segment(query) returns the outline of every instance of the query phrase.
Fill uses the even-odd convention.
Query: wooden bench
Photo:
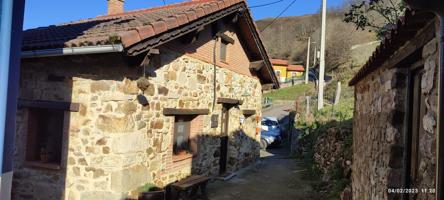
[[[210,178],[205,176],[198,175],[194,175],[189,177],[178,182],[174,183],[171,185],[172,191],[172,199],[175,200],[181,199],[182,200],[194,200],[199,199],[208,200],[207,194],[206,191],[206,186]],[[200,190],[201,194],[198,194],[199,188]]]

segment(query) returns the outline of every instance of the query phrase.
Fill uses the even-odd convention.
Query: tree
[[[356,25],[356,29],[375,31],[380,39],[384,37],[386,33],[392,29],[397,22],[398,18],[401,16],[405,9],[405,4],[400,0],[358,0],[351,4],[350,8],[345,14],[344,21],[348,23],[352,23]]]

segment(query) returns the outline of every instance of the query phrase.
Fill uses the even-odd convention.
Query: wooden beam
[[[390,68],[396,67],[398,63],[399,63],[415,52],[417,50],[423,47],[435,37],[435,23],[436,22],[432,21],[419,33],[410,40],[402,47],[395,52],[383,65],[382,67],[386,66]]]
[[[261,68],[265,66],[265,62],[262,60],[258,61],[256,61],[250,62],[250,64],[249,69],[252,70],[256,71],[256,72],[260,70],[261,70]]]
[[[33,108],[52,109],[56,109],[74,112],[78,112],[80,107],[80,104],[78,103],[66,102],[46,101],[42,101],[24,100],[19,100],[18,103],[18,107],[21,108]]]
[[[254,115],[256,114],[256,110],[242,110],[243,115],[251,115],[249,116]]]
[[[241,105],[243,104],[243,100],[240,100],[228,98],[218,98],[217,101],[218,104],[226,104],[237,105]]]
[[[200,26],[200,27],[196,29],[196,30],[189,33],[185,35],[180,39],[183,44],[191,44],[195,42],[199,39],[200,33],[204,30],[204,26]]]
[[[163,114],[166,116],[187,115],[208,115],[209,113],[209,109],[184,109],[168,108],[164,108],[163,110]]]
[[[215,35],[219,37],[224,41],[228,43],[233,44],[235,43],[235,40],[229,36],[223,33],[219,32]]]
[[[238,4],[233,6],[232,6],[202,18],[193,21],[182,26],[182,27],[166,31],[166,32],[147,39],[139,42],[131,46],[126,48],[128,56],[136,56],[140,54],[145,52],[151,48],[156,47],[171,41],[198,29],[202,26],[205,26],[213,23],[225,17],[237,12],[245,4]]]

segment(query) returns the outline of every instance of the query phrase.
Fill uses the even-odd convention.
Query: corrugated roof
[[[120,14],[101,16],[94,18],[72,22],[64,24],[38,28],[24,31],[22,51],[58,48],[68,47],[101,45],[108,44],[121,43],[126,47],[130,46],[142,40],[170,30],[218,11],[244,1],[245,0],[195,0],[186,2],[159,7],[139,10],[127,12]]]
[[[435,18],[435,14],[428,12],[407,9],[404,16],[399,19],[394,29],[385,37],[364,66],[358,71],[354,77],[350,80],[349,85],[353,86],[369,74],[380,67],[384,62],[388,59],[400,48],[410,40],[415,37],[417,31],[424,27],[426,24]]]

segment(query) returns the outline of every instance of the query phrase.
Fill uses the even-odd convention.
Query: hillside
[[[260,31],[268,26],[268,28],[261,32],[265,45],[271,57],[277,58],[288,59],[296,63],[305,63],[306,59],[307,43],[307,38],[311,37],[312,41],[316,42],[319,48],[321,19],[319,14],[290,17],[278,18],[273,24],[269,25],[274,19],[267,19],[256,21]],[[351,50],[354,45],[364,44],[372,42],[376,40],[375,34],[371,32],[356,30],[354,25],[343,22],[344,11],[338,10],[329,10],[327,20],[327,37],[326,56],[327,70],[330,70],[346,63],[351,63],[352,54]],[[354,63],[360,65],[363,59],[361,58],[359,63]],[[372,52],[372,49],[366,51]]]

